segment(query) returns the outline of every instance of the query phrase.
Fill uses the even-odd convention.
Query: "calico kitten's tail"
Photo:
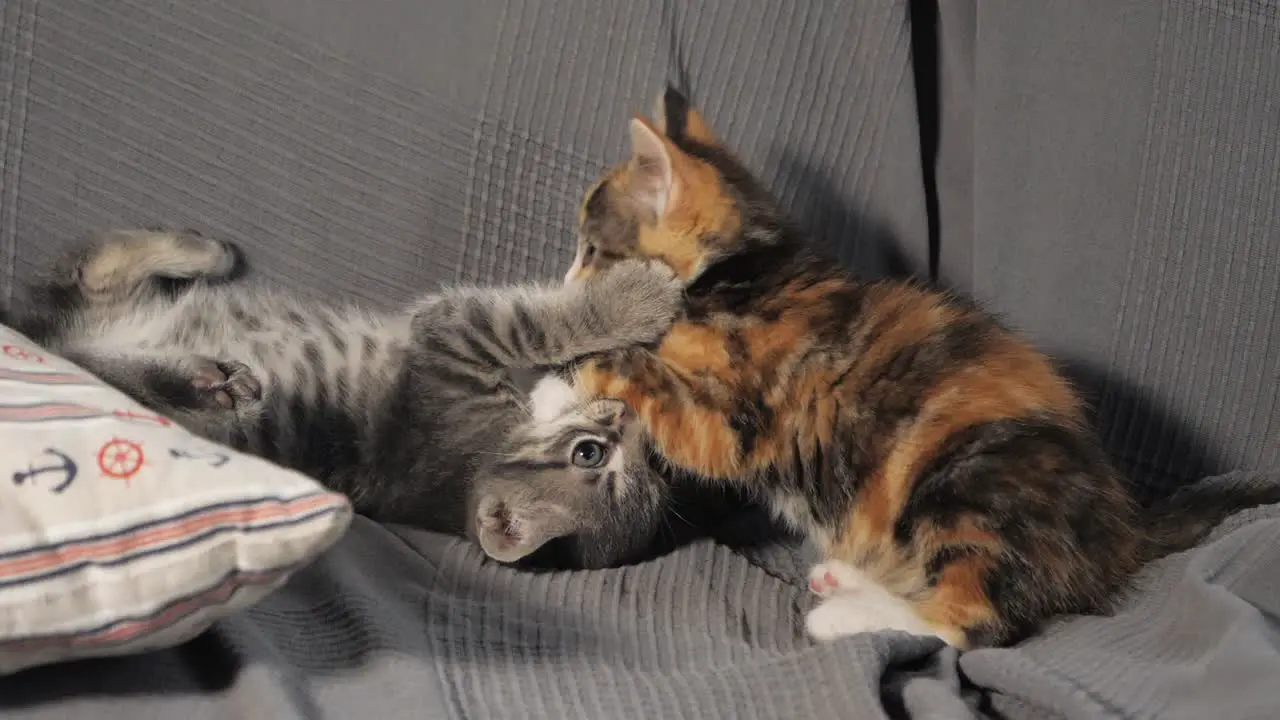
[[[1147,533],[1148,541],[1146,555],[1148,561],[1190,548],[1197,544],[1219,524],[1232,515],[1250,508],[1280,503],[1280,485],[1247,486],[1240,484],[1186,489],[1158,502],[1147,510]]]

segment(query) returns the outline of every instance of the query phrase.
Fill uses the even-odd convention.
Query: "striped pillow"
[[[346,498],[299,474],[199,438],[151,412],[62,359],[50,355],[10,329],[0,326],[0,674],[67,659],[126,654],[175,645],[203,631],[214,621],[259,600],[338,539],[350,523],[351,509]]]

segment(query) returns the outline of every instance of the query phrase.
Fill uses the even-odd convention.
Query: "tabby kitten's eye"
[[[584,251],[582,263],[585,266],[591,263],[595,256],[596,252],[596,247],[592,244],[588,243]]]
[[[608,457],[607,448],[601,443],[594,440],[582,440],[572,448],[571,461],[573,465],[588,469],[598,468],[604,464]]]

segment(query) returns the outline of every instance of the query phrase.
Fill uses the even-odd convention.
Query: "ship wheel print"
[[[140,470],[144,460],[144,454],[141,446],[131,441],[117,438],[104,444],[98,454],[98,464],[101,471],[106,477],[128,481]]]

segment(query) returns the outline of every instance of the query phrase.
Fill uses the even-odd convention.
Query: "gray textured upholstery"
[[[1124,465],[1150,494],[1214,473],[1258,469],[1235,482],[1280,482],[1280,210],[1280,9],[1270,0],[1045,0],[844,1],[336,0],[0,0],[0,308],[10,304],[14,283],[88,230],[120,225],[186,225],[242,243],[257,274],[318,298],[347,297],[386,306],[442,282],[557,277],[568,261],[575,208],[587,181],[622,153],[627,115],[644,109],[673,68],[670,26],[674,24],[694,100],[819,238],[864,275],[914,272],[972,292],[1066,363],[1097,400],[1099,424]],[[1200,548],[1153,565],[1118,617],[1069,619],[1019,649],[955,654],[899,636],[860,637],[814,647],[798,633],[805,553],[782,545],[743,554],[708,540],[635,568],[533,576],[486,564],[463,542],[358,521],[342,543],[282,591],[182,648],[134,658],[51,667],[0,680],[4,718],[461,717],[966,717],[1275,717],[1280,511],[1260,510],[1237,517]]]
[[[942,246],[946,279],[964,283],[1076,372],[1094,393],[1099,419],[1113,452],[1148,490],[1162,490],[1217,471],[1280,468],[1280,127],[1280,20],[1277,3],[1246,0],[1080,1],[1029,4],[1014,1],[983,3],[976,41],[971,184],[953,186],[972,196],[973,229],[969,248]]]

